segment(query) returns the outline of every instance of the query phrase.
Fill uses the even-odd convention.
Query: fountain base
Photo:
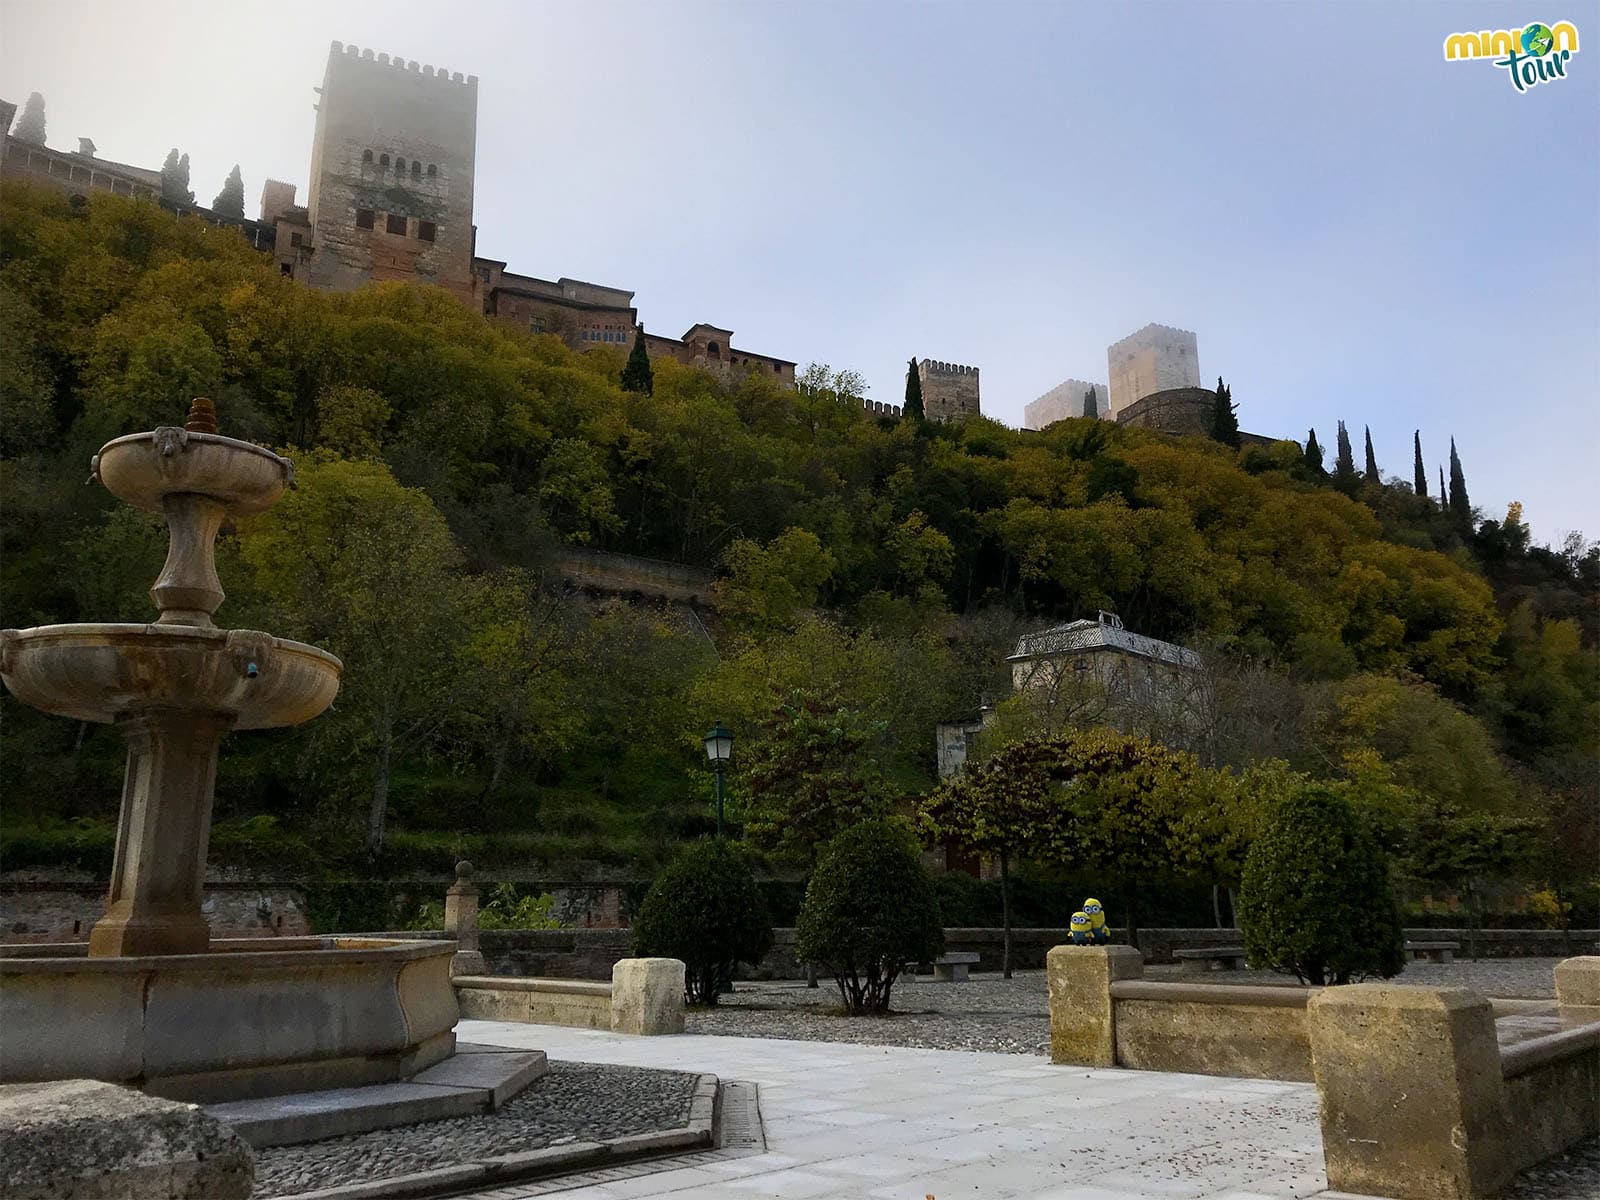
[[[0,947],[0,1083],[87,1078],[138,1087],[150,1094],[202,1104],[405,1079],[451,1055],[459,1012],[449,973],[453,942],[311,937],[276,939],[264,950],[260,940],[216,940],[207,954],[88,958],[85,944]]]

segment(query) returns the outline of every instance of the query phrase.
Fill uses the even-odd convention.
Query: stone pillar
[[[613,967],[610,1024],[611,1031],[640,1035],[674,1034],[683,1032],[685,1021],[685,964],[680,960],[669,958],[631,958],[618,961]]]
[[[1490,1194],[1512,1177],[1515,1164],[1504,1143],[1510,1129],[1492,1009],[1488,999],[1467,990],[1366,984],[1325,988],[1307,1002],[1307,1019],[1320,1106],[1327,1179],[1331,1189],[1415,1200],[1461,1200]]]
[[[1047,960],[1052,1062],[1103,1067],[1116,1066],[1113,1002],[1109,988],[1116,980],[1141,978],[1144,964],[1139,950],[1126,945],[1060,945],[1048,951]]]
[[[234,722],[231,716],[176,709],[146,709],[117,722],[129,748],[107,913],[91,930],[88,949],[91,957],[191,954],[207,952],[210,932],[201,910],[204,872],[219,746]]]
[[[1583,1020],[1600,1020],[1600,956],[1580,956],[1563,960],[1554,969],[1555,990],[1558,1003],[1562,1008],[1588,1008],[1595,1012],[1581,1014]]]
[[[478,889],[472,881],[472,864],[463,859],[456,864],[456,880],[446,893],[444,913],[444,928],[457,941],[457,951],[451,961],[450,976],[488,974],[485,961],[479,949],[478,912]]]

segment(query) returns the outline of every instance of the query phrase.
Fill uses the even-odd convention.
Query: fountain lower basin
[[[232,729],[258,729],[294,725],[310,719],[326,709],[337,693],[342,665],[338,657],[313,646],[256,632],[171,624],[90,623],[46,626],[0,632],[0,677],[17,698],[47,713],[89,722],[111,723],[142,709],[194,710],[232,717]]]
[[[449,974],[454,942],[320,937],[275,939],[267,949],[259,939],[213,941],[209,953],[89,958],[84,943],[0,947],[0,1029],[5,1030],[0,1083],[85,1077],[134,1086],[159,1096],[204,1103],[406,1079],[450,1055],[459,1012]]]

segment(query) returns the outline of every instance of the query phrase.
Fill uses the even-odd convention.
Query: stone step
[[[406,1081],[298,1093],[208,1105],[203,1111],[227,1124],[256,1149],[302,1143],[425,1121],[488,1112],[501,1106],[547,1072],[548,1064],[544,1052],[461,1044],[455,1054]]]

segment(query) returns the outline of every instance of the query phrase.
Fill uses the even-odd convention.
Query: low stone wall
[[[1161,983],[1127,980],[1110,985],[1117,1064],[1136,1069],[1310,1082],[1314,1078],[1304,1010],[1312,990],[1304,988]]]
[[[598,1029],[638,1035],[674,1034],[683,1032],[685,968],[680,960],[661,958],[626,958],[614,965],[610,982],[541,978],[457,975],[453,980],[462,1017],[468,1018]]]
[[[1545,957],[1559,958],[1596,953],[1600,946],[1600,930],[1591,929],[1564,931],[1554,930],[1494,929],[1480,930],[1474,935],[1462,928],[1418,928],[1405,928],[1404,935],[1407,941],[1457,941],[1462,946],[1456,957],[1466,957],[1475,935],[1477,953],[1484,958]],[[1170,963],[1175,961],[1174,951],[1241,944],[1241,931],[1237,929],[1140,928],[1139,947],[1147,963]],[[1115,940],[1126,941],[1126,930],[1116,929],[1114,935]]]
[[[462,1018],[554,1025],[609,1030],[612,1000],[610,983],[571,980],[482,976],[457,976],[454,981]]]

